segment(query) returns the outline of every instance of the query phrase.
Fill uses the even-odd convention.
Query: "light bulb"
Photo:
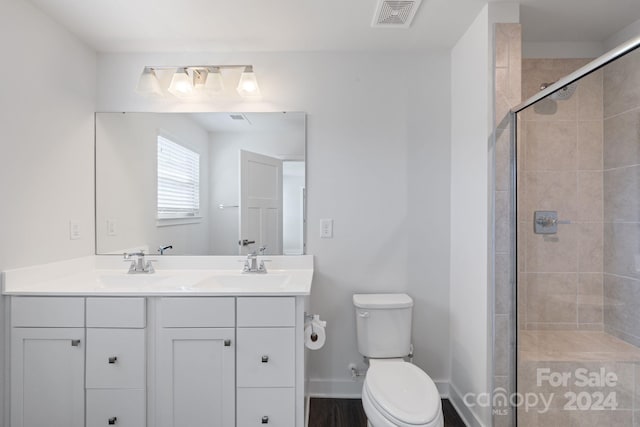
[[[193,84],[186,68],[177,69],[173,76],[168,90],[175,96],[179,97],[183,97],[190,96],[194,90]]]
[[[241,96],[251,98],[256,98],[261,96],[260,91],[255,74],[254,74],[252,66],[247,66],[241,75],[240,80],[237,87],[237,91]]]

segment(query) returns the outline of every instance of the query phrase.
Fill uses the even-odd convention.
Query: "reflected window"
[[[171,140],[166,136],[158,135],[157,144],[157,219],[163,219],[197,217],[199,215],[200,205],[199,195],[200,191],[199,172],[200,158],[199,154]]]

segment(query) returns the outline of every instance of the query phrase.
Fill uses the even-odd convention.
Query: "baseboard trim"
[[[362,395],[362,389],[363,379],[354,380],[341,380],[335,379],[331,380],[317,379],[310,379],[308,383],[308,396],[316,398],[356,398],[360,399]],[[448,381],[434,381],[441,398],[449,398],[450,394],[450,385]]]
[[[449,383],[449,400],[458,413],[460,417],[467,427],[486,427],[484,423],[478,419],[476,415],[468,406],[464,404],[464,401],[460,393],[453,384]]]

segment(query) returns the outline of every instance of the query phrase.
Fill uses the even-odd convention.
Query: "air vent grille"
[[[422,0],[397,1],[383,0],[379,0],[372,23],[372,27],[387,28],[408,28],[410,25]]]

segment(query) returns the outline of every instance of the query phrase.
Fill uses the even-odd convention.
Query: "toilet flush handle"
[[[369,316],[369,312],[365,311],[358,311],[358,313],[359,317],[366,318],[370,317]]]

